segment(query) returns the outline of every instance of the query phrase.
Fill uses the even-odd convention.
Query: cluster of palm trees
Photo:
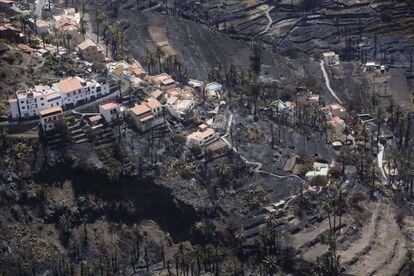
[[[188,71],[182,63],[177,55],[166,55],[160,46],[157,46],[155,51],[147,50],[145,58],[144,63],[147,68],[149,74],[152,75],[159,73],[165,72],[169,74],[180,83],[185,83],[188,81],[189,77]]]
[[[315,271],[320,275],[339,275],[343,269],[340,259],[340,255],[337,254],[337,241],[336,239],[342,227],[342,214],[347,205],[340,186],[336,181],[332,181],[327,188],[327,193],[322,205],[324,211],[328,218],[329,224],[329,230],[327,239],[329,248],[328,253],[324,256],[317,258],[314,267]]]

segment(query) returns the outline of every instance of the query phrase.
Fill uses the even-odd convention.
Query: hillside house
[[[207,97],[207,99],[211,100],[215,99],[220,98],[220,94],[222,90],[222,85],[216,82],[212,82],[207,84],[206,83],[205,89],[205,93]]]
[[[164,92],[158,89],[153,91],[149,94],[150,97],[155,99],[159,101],[163,100],[164,98]]]
[[[175,85],[176,83],[174,79],[171,76],[166,73],[162,73],[160,74],[152,77],[152,78],[158,86],[159,85],[165,87],[170,87]]]
[[[55,129],[61,124],[63,117],[63,111],[61,107],[50,107],[52,108],[43,109],[39,111],[40,121],[41,126],[44,132],[45,131],[46,132],[51,131]]]
[[[199,91],[202,91],[204,86],[204,83],[201,81],[193,79],[190,79],[188,83],[189,86]]]
[[[40,19],[36,19],[30,18],[29,21],[29,25],[30,27],[36,34],[41,35],[50,33],[50,31],[51,23],[47,21]]]
[[[211,91],[213,91],[219,93],[222,91],[222,85],[216,82],[213,82],[206,84],[205,89],[206,92]]]
[[[333,131],[338,135],[341,135],[344,131],[346,126],[345,121],[338,117],[332,117],[328,122],[328,124]]]
[[[132,71],[132,72],[136,77],[143,78],[146,76],[146,72],[142,65],[135,59],[132,59],[130,62],[131,67]]]
[[[330,114],[331,112],[332,117],[338,117],[342,119],[346,119],[348,116],[347,112],[345,108],[338,104],[332,104],[328,106],[329,108]]]
[[[195,101],[191,99],[180,99],[176,97],[172,96],[167,99],[166,107],[170,114],[174,117],[181,120],[185,119],[185,117],[187,113],[195,108]]]
[[[108,124],[117,119],[118,116],[121,111],[121,108],[119,104],[110,102],[112,103],[108,103],[101,105],[99,105],[99,112]]]
[[[9,100],[12,120],[13,119],[34,117],[39,115],[39,111],[43,109],[59,106],[62,107],[72,107],[80,103],[93,100],[97,98],[101,97],[110,93],[108,84],[101,84],[95,81],[86,81],[78,77],[73,77],[61,81],[61,82],[53,84],[52,87],[41,85],[36,86],[27,90],[17,91],[16,94],[16,98]]]
[[[109,86],[108,84],[101,84],[94,80],[90,81],[87,81],[79,77],[73,77],[64,80],[51,86],[61,95],[63,101],[63,105],[67,107],[72,107],[81,103],[89,101],[94,100],[110,93]]]
[[[215,129],[210,128],[206,125],[205,124],[201,124],[198,128],[198,130],[192,133],[187,136],[187,144],[191,145],[194,144],[200,146],[205,146],[211,143],[217,139],[218,138],[218,134],[213,130]]]
[[[88,119],[89,123],[89,125],[93,128],[91,129],[95,129],[103,126],[102,124],[104,120],[103,116],[99,114],[100,115],[97,115],[93,116]]]
[[[0,38],[9,41],[17,43],[24,43],[26,42],[26,38],[24,34],[21,31],[21,30],[10,23],[2,23],[4,24],[0,24]]]
[[[340,64],[339,57],[334,51],[331,51],[323,53],[323,59],[326,65],[329,66],[333,66],[338,65]]]
[[[128,63],[124,61],[112,62],[106,64],[107,70],[108,68],[108,73],[117,79],[124,80],[133,84],[137,84],[137,85],[142,82],[142,79],[140,79],[146,75],[145,70],[141,69],[140,65],[137,61],[133,60],[131,65]]]
[[[141,131],[145,131],[151,128],[155,127],[164,123],[164,118],[163,114],[162,107],[158,100],[150,98],[146,101],[134,107],[129,110],[130,117],[131,117],[136,127]]]
[[[69,12],[66,11],[64,15],[53,16],[54,22],[54,27],[59,30],[63,33],[69,34],[71,38],[68,40],[66,40],[66,46],[70,49],[75,49],[77,45],[78,45],[85,40],[83,34],[81,34],[79,27],[80,18],[80,14],[79,13],[75,13]]]
[[[314,162],[312,170],[307,172],[305,175],[305,179],[308,181],[312,181],[314,177],[319,176],[323,177],[327,177],[328,175],[329,169],[329,165],[325,163]]]
[[[85,41],[81,43],[77,46],[77,50],[82,57],[87,61],[92,62],[101,62],[105,60],[105,54],[103,49],[98,45],[91,40],[90,39],[86,39]]]

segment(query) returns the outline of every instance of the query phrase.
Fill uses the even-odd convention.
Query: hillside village
[[[393,102],[396,89],[390,84],[393,76],[386,62],[363,60],[352,63],[331,49],[325,49],[315,58],[310,58],[311,67],[300,70],[294,82],[286,83],[284,76],[270,82],[263,73],[266,46],[255,41],[250,44],[251,70],[217,65],[211,68],[206,78],[191,78],[192,74],[164,44],[147,51],[145,61],[128,53],[125,33],[117,20],[107,28],[99,19],[105,14],[93,14],[86,1],[74,7],[67,3],[38,1],[30,3],[8,0],[0,0],[0,11],[13,16],[0,17],[0,55],[12,69],[2,68],[1,75],[13,74],[18,59],[28,73],[18,81],[9,81],[4,89],[1,126],[2,178],[2,206],[12,206],[1,221],[11,223],[0,230],[9,233],[4,235],[5,263],[14,269],[12,273],[56,271],[55,275],[96,275],[105,268],[107,275],[123,274],[140,275],[151,271],[160,275],[241,275],[276,275],[277,271],[300,275],[340,275],[346,272],[356,275],[375,274],[396,275],[414,268],[410,247],[414,221],[410,209],[402,207],[413,198],[410,152],[412,116]],[[372,90],[365,100],[370,108],[344,97],[343,86],[366,82]],[[24,241],[30,234],[20,234],[29,222],[36,233],[30,244]],[[149,4],[149,13],[161,8],[162,4]],[[372,258],[388,260],[371,266]],[[17,207],[25,198],[29,206]],[[37,257],[33,262],[27,252]],[[99,28],[105,28],[105,39]],[[407,162],[397,158],[402,154]],[[24,237],[20,242],[16,233]]]

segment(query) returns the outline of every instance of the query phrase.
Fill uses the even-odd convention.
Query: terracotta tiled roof
[[[100,105],[100,109],[101,108],[105,110],[111,110],[119,107],[119,105],[115,103],[105,103],[107,104]]]
[[[60,107],[52,107],[50,108],[44,109],[40,111],[39,110],[39,114],[41,117],[50,116],[56,114],[62,113],[62,108]]]
[[[151,98],[147,100],[146,104],[149,108],[153,109],[161,107],[161,105],[159,101],[155,99]]]
[[[141,104],[134,107],[129,110],[137,116],[144,114],[151,111],[149,107],[148,106],[144,104]]]
[[[144,122],[152,119],[155,117],[152,115],[148,115],[140,119],[141,122]]]
[[[59,83],[58,82],[58,86],[64,93],[68,93],[78,89],[80,89],[83,87],[80,81],[76,78],[69,78],[65,80],[64,80]]]
[[[84,50],[90,47],[97,47],[97,45],[92,41],[93,40],[87,39],[86,40],[78,45],[78,47],[80,50]]]

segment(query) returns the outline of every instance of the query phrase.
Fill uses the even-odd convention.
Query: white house
[[[184,119],[187,112],[191,111],[195,106],[195,101],[191,99],[179,99],[176,97],[172,96],[168,98],[166,105],[167,109],[172,116],[178,119]]]
[[[329,110],[333,118],[334,117],[338,117],[342,119],[346,119],[348,116],[346,109],[342,106],[336,103],[334,104],[329,105]]]
[[[64,106],[71,107],[76,105],[80,103],[96,99],[101,97],[110,93],[109,86],[108,84],[101,84],[94,80],[90,81],[87,81],[79,77],[72,77],[55,84],[54,83],[52,87],[61,95]]]
[[[16,98],[9,100],[12,120],[13,119],[34,117],[39,115],[39,111],[43,109],[59,106],[62,107],[71,107],[82,102],[90,101],[108,94],[110,93],[109,86],[108,84],[101,84],[95,81],[86,81],[78,77],[66,79],[58,83],[53,84],[52,87],[41,85],[36,86],[27,90],[16,92]]]
[[[162,86],[167,87],[175,85],[176,82],[175,81],[171,76],[166,73],[161,73],[161,74],[153,76],[152,78],[158,85]]]
[[[63,111],[61,107],[53,107],[45,109],[39,111],[40,120],[40,123],[42,127],[42,129],[46,132],[56,129],[61,123],[63,118]]]
[[[372,61],[368,61],[367,63],[366,61],[365,68],[364,67],[365,71],[373,71],[375,70],[377,65],[376,62]]]
[[[277,100],[271,103],[271,107],[274,112],[276,112],[280,113],[287,112],[289,109],[285,102],[284,102],[280,100]]]
[[[200,92],[203,89],[204,83],[201,81],[193,79],[190,79],[188,83],[188,85],[195,89],[199,90]]]
[[[107,123],[111,123],[112,121],[116,119],[119,114],[121,110],[120,105],[116,103],[114,103],[110,102],[112,103],[108,103],[101,105],[99,105],[99,112],[105,120]]]
[[[191,145],[192,144],[198,145],[201,146],[205,146],[211,143],[217,139],[218,138],[218,134],[213,130],[215,129],[210,128],[206,125],[205,124],[201,124],[198,128],[198,130],[192,133],[187,136],[187,144]]]
[[[47,34],[49,33],[49,29],[51,26],[49,22],[44,20],[39,19],[35,20],[33,18],[29,18],[29,23],[32,28],[38,35]]]
[[[323,59],[326,65],[329,66],[339,65],[340,64],[339,57],[334,51],[331,51],[323,53]]]
[[[217,97],[219,97],[220,93],[222,90],[222,85],[216,82],[213,82],[206,84],[205,89],[205,91],[208,96],[209,94],[212,95],[217,94]]]
[[[329,168],[328,164],[324,163],[314,162],[312,170],[307,172],[305,175],[306,180],[311,181],[314,177],[318,176],[327,177],[328,175]]]
[[[12,119],[23,118],[27,118],[31,117],[38,116],[40,110],[58,106],[62,106],[62,99],[61,95],[54,90],[47,86],[38,85],[28,90],[24,91],[20,91],[16,92],[16,98],[9,100]]]

